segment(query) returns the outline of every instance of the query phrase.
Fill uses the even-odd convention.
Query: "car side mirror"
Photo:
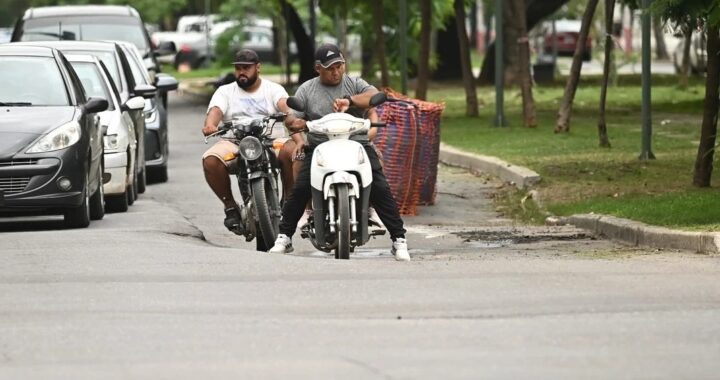
[[[101,112],[107,110],[109,105],[107,100],[103,98],[89,98],[83,106],[86,112],[90,114],[95,113]]]
[[[145,84],[137,84],[133,91],[133,95],[136,96],[140,96],[146,99],[150,99],[154,98],[157,93],[157,91],[156,87],[151,85]]]
[[[177,51],[176,47],[174,42],[170,41],[166,41],[159,43],[158,47],[155,49],[154,54],[157,56],[159,56],[175,54]]]
[[[370,98],[369,105],[372,107],[374,107],[386,102],[387,98],[386,94],[383,92],[378,92]]]
[[[129,99],[122,105],[122,109],[126,111],[138,110],[142,110],[144,108],[145,104],[145,100],[143,97],[139,96],[135,96],[135,97]]]
[[[298,98],[294,96],[291,96],[286,100],[288,107],[300,112],[304,112],[305,110],[305,104]]]
[[[178,88],[178,83],[177,79],[172,76],[166,74],[158,73],[155,78],[155,85],[159,91],[164,92],[175,90]]]

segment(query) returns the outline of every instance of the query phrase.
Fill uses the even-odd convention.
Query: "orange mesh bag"
[[[399,103],[387,102],[376,108],[380,120],[386,124],[386,128],[380,128],[374,142],[383,157],[383,170],[386,176],[393,195],[398,205],[399,210],[402,215],[416,215],[420,195],[413,171],[416,158],[416,146],[418,142],[418,137],[414,107]]]
[[[419,195],[419,204],[424,205],[434,205],[437,193],[437,177],[439,157],[440,133],[440,125],[441,115],[445,107],[445,103],[434,103],[411,98],[390,89],[385,89],[386,94],[391,97],[410,101],[416,105],[415,120],[416,118],[417,137],[416,152],[413,169],[413,175],[418,183],[417,183]]]

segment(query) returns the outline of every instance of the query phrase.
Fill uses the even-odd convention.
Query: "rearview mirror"
[[[101,112],[107,110],[109,105],[106,99],[102,98],[89,98],[83,106],[86,112],[90,114],[95,113]]]
[[[157,90],[154,86],[146,84],[139,84],[134,88],[133,92],[133,96],[140,96],[147,99],[151,99],[155,97]]]
[[[290,96],[287,100],[287,103],[288,107],[300,112],[304,112],[305,110],[305,104],[298,98],[294,96]]]
[[[122,108],[127,111],[136,110],[141,110],[144,108],[145,104],[145,100],[144,98],[140,96],[136,96],[136,97],[131,98],[123,104]]]
[[[175,90],[178,88],[178,81],[174,77],[167,74],[159,73],[156,75],[155,84],[159,91],[164,92]]]
[[[369,106],[373,107],[377,106],[383,103],[387,100],[387,95],[383,92],[378,92],[378,93],[372,96],[369,102]]]

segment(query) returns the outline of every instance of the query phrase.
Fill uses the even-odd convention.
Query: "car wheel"
[[[146,190],[147,179],[146,174],[146,169],[142,170],[138,175],[137,188],[137,192],[140,194],[144,193]]]
[[[86,172],[85,176],[84,185],[82,192],[83,194],[82,202],[80,206],[64,211],[64,223],[67,228],[85,228],[89,226],[90,221],[89,192],[88,176]]]
[[[160,167],[154,168],[152,168],[149,173],[151,182],[156,183],[164,183],[168,181],[168,170],[167,165],[165,165]]]
[[[104,190],[102,180],[103,166],[101,163],[98,167],[98,172],[97,176],[98,184],[97,188],[95,192],[90,198],[90,220],[99,220],[103,219],[105,213],[104,194]]]

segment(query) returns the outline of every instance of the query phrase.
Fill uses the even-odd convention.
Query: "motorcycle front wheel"
[[[348,185],[344,183],[335,184],[335,191],[337,196],[336,200],[337,208],[337,220],[336,224],[337,238],[337,247],[335,250],[335,259],[349,259],[350,249],[350,240],[351,236],[350,225],[350,212],[348,190]]]
[[[270,249],[274,243],[276,239],[279,227],[280,214],[279,201],[268,178],[262,177],[253,180],[251,183],[253,198],[257,213],[258,233],[256,237],[257,241],[257,249],[260,251],[266,251]]]

